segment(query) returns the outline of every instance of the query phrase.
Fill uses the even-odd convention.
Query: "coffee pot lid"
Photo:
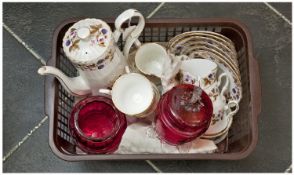
[[[92,18],[90,19],[85,19],[79,21],[69,28],[65,35],[63,39],[63,49],[67,57],[72,61],[78,63],[84,63],[93,62],[99,60],[99,58],[106,56],[110,47],[109,47],[112,43],[112,32],[108,24],[101,20]]]

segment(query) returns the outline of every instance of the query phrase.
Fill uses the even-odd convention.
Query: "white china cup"
[[[111,95],[113,102],[117,109],[126,114],[130,116],[139,117],[144,117],[146,116],[155,110],[155,107],[158,100],[159,93],[155,86],[144,76],[140,74],[136,73],[130,73],[128,67],[125,68],[127,73],[121,76],[113,83],[112,90],[106,89],[100,89],[99,92],[106,94]]]
[[[181,82],[183,83],[192,84],[200,87],[210,96],[215,95],[213,94],[224,96],[224,93],[228,90],[229,86],[229,76],[225,73],[220,74],[217,78],[217,64],[210,60],[204,59],[191,59],[189,60],[183,60],[181,66],[180,71],[182,75]],[[226,79],[225,84],[222,88],[221,93],[219,93],[219,89],[222,84],[222,79],[224,78]]]
[[[180,68],[183,75],[183,80],[184,82],[200,86],[203,90],[204,89],[212,84],[216,81],[217,65],[216,63],[207,59],[188,59],[190,60],[186,60],[182,61],[181,68]]]
[[[157,77],[161,77],[163,75],[166,62],[169,57],[167,52],[165,48],[162,46],[158,44],[154,43],[148,43],[141,46],[140,46],[136,53],[135,58],[135,63],[137,68],[143,73],[147,75],[153,75]]]
[[[229,76],[225,73],[220,74],[217,78],[217,64],[210,60],[204,59],[193,59],[187,60],[182,61],[181,70],[182,78],[181,82],[199,86],[208,94],[212,101],[213,105],[213,115],[211,123],[209,128],[206,132],[203,137],[206,138],[214,138],[219,136],[223,134],[229,127],[231,118],[234,116],[239,109],[239,105],[237,101],[231,100],[227,103],[227,99],[226,99],[224,94],[229,88]],[[222,88],[219,87],[223,84]],[[225,81],[223,82],[223,78]]]

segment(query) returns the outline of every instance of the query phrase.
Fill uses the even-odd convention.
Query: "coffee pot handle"
[[[222,81],[222,79],[224,76],[226,81],[225,84],[222,89],[220,94],[222,98],[223,96],[224,98],[224,93],[228,90],[229,86],[229,79],[227,74],[225,73],[221,73],[223,74],[219,75],[218,80],[217,88],[218,87],[219,89]]]
[[[138,38],[143,30],[145,25],[145,20],[142,14],[137,11],[138,10],[133,9],[129,9],[125,11],[118,16],[115,21],[115,25],[116,31],[115,29],[114,36],[115,42],[117,42],[118,41],[121,34],[125,32],[130,32],[126,38],[125,47],[124,45],[123,53],[126,58],[128,58],[129,52],[132,45],[133,45],[134,43],[137,48],[141,46],[141,44]],[[130,22],[132,17],[138,17],[139,19],[138,24],[135,26],[130,26],[130,24],[129,22],[129,26],[126,30],[122,29],[122,25],[127,21],[129,21]],[[131,31],[126,31],[128,30],[133,30]]]

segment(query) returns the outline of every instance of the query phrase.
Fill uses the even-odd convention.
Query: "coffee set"
[[[117,150],[130,121],[150,120],[159,139],[169,145],[180,145],[191,142],[198,138],[212,140],[217,144],[226,138],[234,116],[239,111],[239,103],[242,97],[241,79],[235,47],[231,40],[219,33],[204,31],[193,31],[180,34],[171,39],[168,43],[141,43],[138,38],[144,29],[145,20],[142,14],[133,8],[125,11],[116,18],[113,32],[107,23],[99,19],[83,19],[72,25],[65,34],[62,43],[64,53],[78,71],[78,77],[69,77],[57,68],[49,66],[42,66],[37,72],[42,75],[54,75],[67,92],[72,95],[83,99],[75,104],[69,117],[68,128],[78,148],[87,153],[98,154],[112,153]],[[122,27],[124,23],[132,20],[132,18],[138,18],[137,25],[130,25],[126,28]],[[118,48],[117,43],[121,39],[125,42],[123,52]]]

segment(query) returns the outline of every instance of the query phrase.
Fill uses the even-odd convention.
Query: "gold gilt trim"
[[[85,70],[92,71],[99,69],[104,69],[107,65],[108,64],[113,60],[114,54],[115,49],[110,49],[110,50],[105,57],[105,58],[100,59],[95,63],[89,64],[85,64],[73,63],[75,67],[82,70],[83,71],[87,71]]]

